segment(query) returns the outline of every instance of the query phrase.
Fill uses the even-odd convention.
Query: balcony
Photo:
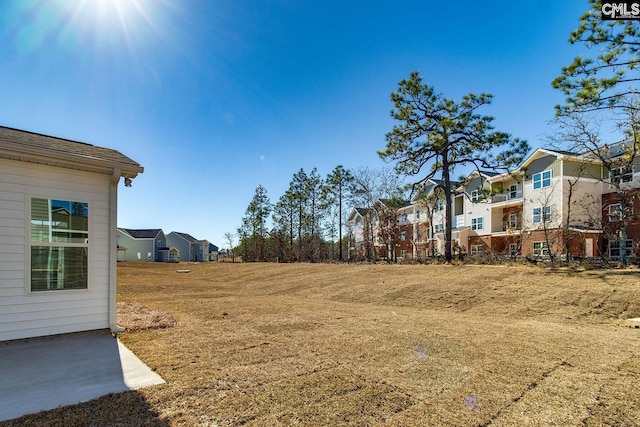
[[[457,215],[455,216],[454,221],[453,228],[457,228],[464,227],[465,225],[465,218],[464,214],[460,214],[462,215]]]
[[[504,193],[498,194],[494,194],[491,198],[491,203],[494,204],[507,202],[514,201],[522,201],[523,197],[521,189],[520,191],[509,191]]]

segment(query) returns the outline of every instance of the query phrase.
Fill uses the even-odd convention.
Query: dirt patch
[[[136,331],[150,329],[159,329],[172,327],[177,325],[177,321],[169,314],[165,312],[151,309],[137,302],[121,302],[117,304],[117,315],[118,325],[124,328],[128,331]]]

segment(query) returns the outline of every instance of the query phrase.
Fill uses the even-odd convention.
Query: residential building
[[[118,261],[141,261],[176,262],[175,257],[177,256],[179,261],[179,252],[171,251],[167,243],[167,238],[162,229],[136,229],[118,228]]]
[[[616,233],[620,223],[619,199],[611,184],[607,184],[603,165],[591,156],[557,150],[537,149],[513,172],[500,174],[484,171],[473,171],[463,184],[454,189],[452,199],[452,246],[455,253],[477,256],[490,252],[515,256],[519,255],[530,256],[565,255],[567,245],[573,257],[597,257],[604,251],[610,256],[617,256],[620,251]],[[372,242],[379,258],[389,256],[388,242],[395,241],[395,253],[398,257],[416,258],[444,253],[445,203],[437,190],[442,184],[436,180],[427,182],[424,192],[411,202],[398,208],[395,236],[386,235],[385,240]],[[640,197],[640,169],[633,167],[616,175],[615,179],[623,180],[628,193]],[[348,220],[356,236],[353,250],[357,251],[358,243],[365,242],[362,225],[366,210],[354,209]],[[628,224],[627,248],[630,254],[640,241],[640,221],[636,220]],[[640,218],[640,202],[628,207],[625,218]],[[371,235],[379,235],[384,224],[371,222]],[[376,216],[381,209],[374,209],[367,216]],[[384,206],[386,201],[379,201],[377,206]]]
[[[117,190],[122,178],[126,187],[143,169],[138,163],[117,151],[81,142],[0,126],[0,242],[0,341],[110,328],[119,332],[116,322],[116,300]]]
[[[177,248],[180,253],[181,261],[191,261],[202,262],[217,261],[217,247],[206,240],[199,240],[187,233],[178,232],[172,231],[167,236],[167,241],[169,246]]]

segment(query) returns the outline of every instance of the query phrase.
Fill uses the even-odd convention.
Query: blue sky
[[[455,100],[470,92],[492,92],[494,103],[480,112],[494,116],[496,129],[527,139],[533,148],[544,145],[556,104],[563,102],[562,94],[552,89],[551,82],[580,51],[566,41],[588,6],[587,0],[479,1],[436,2],[432,1],[176,0],[4,0],[0,9],[0,125],[76,140],[116,149],[142,164],[146,171],[133,181],[133,187],[119,190],[119,226],[130,228],[162,228],[165,232],[182,231],[224,247],[223,233],[235,231],[258,184],[266,188],[272,202],[278,201],[296,170],[317,168],[323,177],[339,164],[349,168],[386,166],[376,153],[385,147],[385,134],[392,129],[390,94],[412,70],[419,70],[424,81]]]

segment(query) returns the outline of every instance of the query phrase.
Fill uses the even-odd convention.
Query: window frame
[[[546,170],[541,172],[533,174],[532,179],[533,189],[536,190],[544,188],[551,186],[552,174],[551,170]]]
[[[95,238],[93,231],[93,224],[95,213],[93,213],[93,205],[90,201],[77,197],[67,197],[70,195],[48,194],[25,194],[25,275],[24,283],[26,295],[45,295],[49,294],[86,292],[91,289],[92,277],[92,242]],[[57,248],[56,256],[59,263],[61,253],[65,254],[64,248],[80,248],[86,250],[83,258],[86,284],[81,287],[61,287],[38,289],[33,289],[34,265],[33,252],[35,248]],[[34,221],[38,220],[33,218],[33,203],[34,199],[46,200],[48,204],[48,210],[51,210],[51,201],[59,201],[71,204],[82,203],[87,211],[86,230],[69,228],[58,230],[70,234],[72,238],[84,235],[84,242],[57,240],[50,238],[45,241],[33,239]]]
[[[610,173],[611,177],[611,183],[623,183],[632,182],[633,180],[634,169],[634,165],[630,164],[621,167],[613,168]]]
[[[471,200],[473,203],[477,203],[483,201],[485,198],[484,190],[480,187],[478,187],[471,192]]]
[[[534,241],[532,247],[532,251],[533,255],[538,256],[544,256],[548,255],[549,251],[548,246],[546,241]],[[536,245],[539,245],[538,249],[536,249]]]
[[[473,256],[478,256],[483,254],[484,252],[484,245],[480,244],[478,245],[471,245],[471,250],[470,255]]]
[[[477,217],[471,219],[471,229],[474,230],[483,230],[483,217]]]
[[[551,220],[551,206],[545,206],[543,207],[537,207],[533,208],[532,213],[533,219],[533,223],[549,223]]]
[[[619,240],[609,240],[608,244],[607,251],[609,258],[620,258],[620,252],[616,255],[612,255],[612,250],[619,251]],[[627,238],[625,244],[626,252],[627,252],[626,256],[629,257],[633,255],[633,239]]]

